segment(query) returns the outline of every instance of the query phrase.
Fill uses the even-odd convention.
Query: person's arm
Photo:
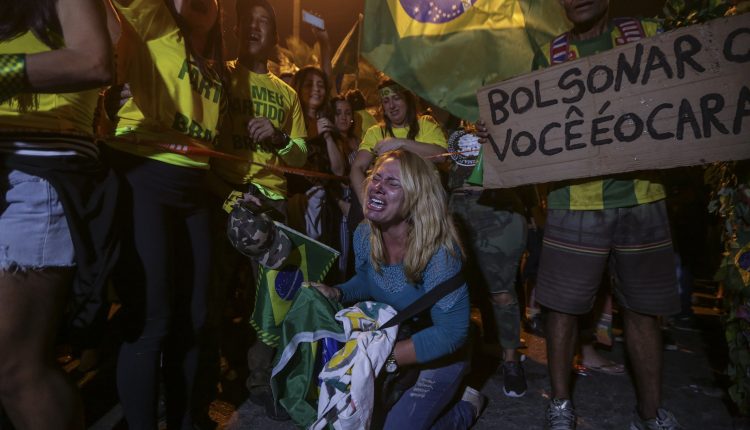
[[[418,363],[416,351],[415,346],[413,341],[410,337],[409,339],[398,341],[394,346],[393,352],[397,365],[401,366],[405,366]]]
[[[429,158],[432,162],[437,163],[444,161],[444,157],[437,157],[437,156],[446,152],[445,148],[436,144],[419,142],[413,140],[398,138],[386,138],[378,143],[375,147],[376,154],[380,155],[388,151],[399,149],[404,149],[419,155],[424,158]]]
[[[328,82],[328,87],[331,88],[331,92],[335,92],[335,84],[331,62],[332,58],[329,35],[328,36],[327,30],[321,30],[315,27],[311,27],[320,47],[320,57],[321,68],[325,75]]]
[[[27,85],[23,92],[73,92],[107,85],[113,79],[114,69],[111,41],[107,29],[104,7],[101,0],[58,0],[56,8],[63,34],[65,47],[47,52],[26,55],[25,62]]]
[[[370,263],[369,248],[369,227],[365,224],[361,224],[354,232],[352,244],[355,256],[355,276],[351,278],[347,281],[334,287],[330,287],[323,284],[315,283],[310,283],[315,287],[325,296],[330,299],[349,303],[368,299],[371,297],[368,286],[367,271]]]
[[[433,325],[411,336],[417,362],[424,363],[443,357],[455,351],[463,345],[468,335],[470,307],[468,293],[468,288],[464,285],[442,298],[432,307],[430,312]],[[423,282],[425,292],[429,291],[461,270],[461,260],[456,256],[450,255],[446,250],[442,249],[433,257],[425,270]],[[401,364],[396,356],[397,363]]]
[[[285,147],[279,149],[277,152],[287,166],[296,167],[300,167],[304,166],[307,160],[307,146],[305,142],[307,135],[306,128],[303,115],[302,116],[301,106],[297,95],[293,90],[289,89],[289,97],[291,104],[289,109],[290,115],[288,121],[291,121],[291,126],[288,128],[290,139],[288,143]]]
[[[364,209],[364,183],[366,176],[367,169],[368,169],[374,158],[373,153],[367,150],[360,149],[357,153],[351,167],[350,176],[350,183],[356,197]]]
[[[331,172],[336,175],[340,176],[344,176],[345,166],[343,156],[337,145],[332,133],[334,126],[327,118],[319,118],[317,122],[317,126],[320,134],[322,134],[326,143],[326,148],[330,164]]]
[[[432,117],[426,115],[419,118],[419,124],[420,128],[419,132],[414,140],[399,138],[386,138],[381,140],[375,147],[375,151],[378,155],[391,150],[403,148],[419,155],[424,158],[428,159],[434,163],[441,163],[445,161],[445,157],[440,155],[446,153],[447,143],[443,130]]]

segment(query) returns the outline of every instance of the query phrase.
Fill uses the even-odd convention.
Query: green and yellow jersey
[[[98,97],[98,89],[78,92],[54,94],[25,94],[20,97],[30,97],[33,101],[33,108],[25,110],[20,109],[16,98],[0,105],[0,124],[4,137],[0,145],[1,152],[36,151],[57,151],[61,154],[74,152],[96,155],[96,148],[93,143],[93,120]],[[0,42],[0,54],[11,54],[20,53],[33,54],[53,50],[30,31],[12,39]],[[11,136],[23,136],[25,142],[13,142],[16,138]],[[66,139],[62,136],[66,136],[73,139]]]
[[[232,184],[252,183],[268,198],[276,200],[287,198],[287,186],[284,174],[264,166],[285,166],[300,167],[305,164],[307,153],[305,142],[307,134],[299,100],[295,91],[279,78],[270,73],[262,74],[254,73],[238,62],[233,62],[229,65],[231,72],[231,83],[229,109],[222,125],[218,147],[220,151],[247,159],[251,164],[221,159],[212,159],[211,166],[218,176]],[[290,141],[287,146],[274,151],[270,151],[251,141],[247,131],[247,123],[254,117],[264,117],[269,119],[273,126],[289,135]]]
[[[550,209],[592,210],[633,206],[665,199],[666,194],[656,172],[634,172],[609,177],[589,178],[561,182],[553,185],[548,196],[548,205]],[[606,51],[616,46],[636,41],[644,37],[652,36],[660,32],[659,22],[651,20],[638,20],[631,18],[621,18],[610,21],[608,30],[598,37],[582,41],[573,41],[565,34],[559,36],[541,48],[534,60],[533,69],[538,69]]]
[[[170,153],[152,146],[135,144],[127,139],[190,145],[194,141],[213,146],[217,137],[222,102],[223,88],[218,77],[204,75],[186,48],[184,38],[167,6],[163,1],[143,0],[134,0],[128,7],[114,3],[134,34],[118,52],[118,61],[125,61],[117,69],[125,72],[122,81],[128,83],[133,96],[119,110],[115,135],[122,138],[107,143],[113,147],[122,151],[176,165],[195,168],[208,169],[208,157]]]

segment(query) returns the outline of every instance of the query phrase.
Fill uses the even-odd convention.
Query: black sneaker
[[[570,400],[566,399],[552,399],[549,404],[546,413],[546,422],[545,429],[550,430],[575,430],[576,426],[576,417],[574,408]]]
[[[657,417],[649,420],[643,420],[636,411],[634,414],[634,418],[630,425],[630,430],[682,430],[683,428],[676,419],[672,413],[662,408],[658,408],[657,413]]]
[[[505,361],[502,366],[504,382],[503,390],[505,395],[509,397],[521,397],[526,393],[527,387],[524,370],[522,365],[520,362],[512,361]]]

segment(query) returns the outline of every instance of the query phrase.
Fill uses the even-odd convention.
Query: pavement
[[[686,429],[750,429],[750,419],[735,415],[727,394],[728,379],[724,374],[727,361],[725,344],[713,290],[709,288],[702,293],[705,303],[696,305],[696,329],[689,331],[670,329],[669,333],[674,340],[664,354],[663,389],[663,406],[672,411]],[[523,398],[504,397],[497,347],[486,346],[476,353],[468,383],[488,397],[488,404],[474,429],[542,429],[544,424],[544,413],[549,396],[549,379],[547,375],[544,339],[529,333],[523,333],[526,345],[521,351],[527,356],[524,363],[529,389]],[[573,400],[578,414],[578,429],[628,429],[636,402],[629,368],[626,374],[614,375],[592,372],[574,376]],[[102,361],[96,371],[75,374],[76,360],[71,358],[64,367],[79,380],[86,407],[87,428],[95,430],[126,429],[114,384],[116,336],[107,338],[109,346],[104,348]],[[297,428],[290,422],[277,422],[266,417],[263,409],[245,400],[242,376],[230,370],[224,373],[219,398],[213,403],[210,414],[215,423],[210,426],[222,430],[248,429],[279,430]],[[626,364],[623,342],[615,342],[611,349],[599,351],[608,359]]]
[[[663,406],[673,412],[686,429],[750,429],[750,422],[732,416],[728,407],[721,370],[725,365],[718,356],[714,357],[708,350],[722,348],[717,315],[698,318],[706,331],[695,332],[673,331],[673,336],[677,342],[677,350],[664,352]],[[544,425],[544,413],[549,397],[549,380],[547,376],[545,344],[542,338],[529,334],[524,334],[527,346],[524,351],[527,358],[524,363],[529,389],[523,398],[508,398],[502,392],[502,375],[498,368],[499,359],[488,353],[479,354],[474,365],[475,372],[469,382],[489,398],[487,407],[474,428],[511,430],[542,429]],[[587,376],[575,375],[573,402],[578,412],[578,430],[628,429],[636,402],[634,389],[628,372],[622,375],[613,375],[591,372]],[[294,425],[270,420],[265,415],[263,409],[245,401],[227,423],[225,428],[231,430],[262,428],[266,430],[295,429]],[[617,362],[624,362],[624,345],[618,341],[610,351],[602,351],[602,355]]]

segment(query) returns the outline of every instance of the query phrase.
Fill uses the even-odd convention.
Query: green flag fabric
[[[471,121],[478,119],[476,92],[480,87],[504,80],[530,71],[535,50],[570,27],[558,0],[366,0],[361,51],[364,57],[399,83],[429,102],[446,110],[460,118]]]
[[[301,427],[308,427],[317,419],[317,403],[319,386],[318,375],[324,364],[340,347],[346,340],[343,326],[335,318],[335,314],[342,308],[339,303],[328,300],[314,288],[302,287],[297,293],[291,308],[281,326],[279,345],[272,372],[271,385],[275,397],[287,411],[294,422]]]
[[[332,59],[332,68],[334,76],[338,76],[344,74],[354,74],[358,73],[359,67],[361,22],[364,17],[360,14],[357,21],[341,43]]]
[[[292,305],[292,300],[303,282],[308,281],[321,282],[338,256],[339,252],[280,223],[275,222],[276,226],[288,236],[294,247],[281,268],[274,270],[261,266],[257,282],[255,307],[250,322],[262,342],[272,347],[278,346],[281,323]]]

